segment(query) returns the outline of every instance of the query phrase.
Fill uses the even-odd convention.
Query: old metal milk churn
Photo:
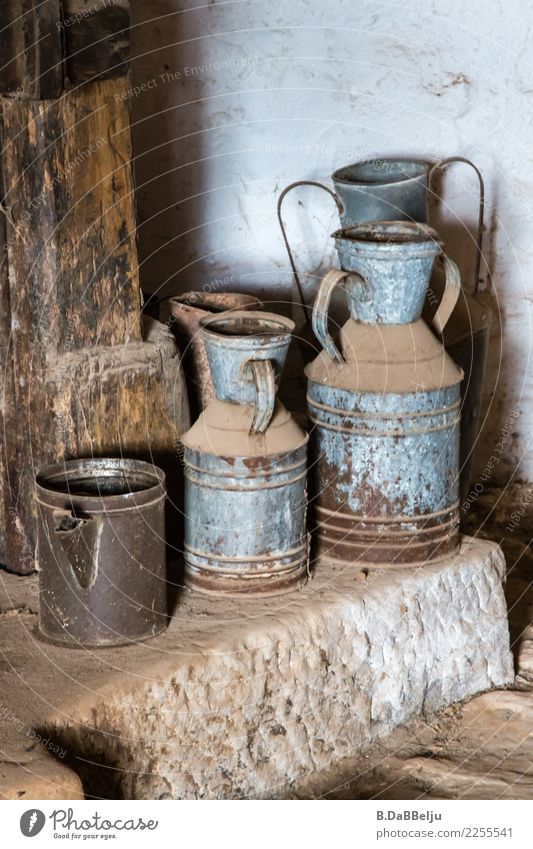
[[[479,188],[475,273],[471,285],[462,291],[443,335],[443,342],[452,359],[463,369],[465,375],[461,389],[462,399],[460,454],[460,473],[461,501],[467,496],[482,403],[483,385],[488,350],[491,313],[478,294],[482,252],[485,189],[481,172],[473,162],[461,156],[451,156],[432,164],[423,161],[389,158],[374,158],[339,168],[332,175],[334,190],[317,181],[303,180],[291,184],[284,189],[278,198],[278,218],[296,286],[297,297],[307,318],[307,301],[281,215],[284,198],[295,188],[301,186],[313,186],[325,191],[335,200],[342,228],[364,222],[377,221],[403,221],[428,222],[430,197],[437,197],[435,181],[436,175],[454,163],[467,165],[477,177]],[[432,281],[434,289],[424,308],[424,314],[432,314],[440,298],[437,281]],[[312,349],[309,340],[303,354]],[[300,330],[301,337],[306,338],[306,328]]]
[[[331,270],[323,279],[313,309],[313,330],[325,350],[307,367],[309,416],[312,427],[310,446],[314,518],[319,554],[346,562],[393,563],[421,563],[453,551],[459,543],[458,481],[460,385],[463,374],[420,316],[435,259],[442,252],[436,232],[426,225],[407,222],[374,222],[337,231],[335,237],[342,270]],[[434,329],[441,334],[460,293],[459,273],[454,263],[445,256],[446,288],[433,322]],[[334,341],[328,330],[328,311],[332,291],[340,282],[346,290],[351,317]]]
[[[186,579],[189,585],[205,593],[238,595],[247,593],[276,594],[292,589],[307,579],[308,539],[306,529],[306,448],[308,437],[276,398],[276,389],[285,361],[294,325],[289,319],[265,312],[231,311],[202,321],[202,333],[216,395],[183,439],[185,475],[185,558]]]

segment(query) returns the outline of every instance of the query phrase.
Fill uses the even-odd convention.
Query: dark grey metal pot
[[[40,572],[40,631],[47,639],[71,646],[114,646],[144,640],[163,631],[167,623],[164,505],[166,495],[164,474],[159,468],[140,460],[95,458],[70,461],[45,468],[37,475],[36,490],[39,518],[38,528],[37,561]]]

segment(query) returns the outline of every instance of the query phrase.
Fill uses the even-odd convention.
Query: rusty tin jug
[[[97,647],[121,645],[146,639],[163,631],[167,625],[167,608],[164,511],[165,495],[164,474],[159,468],[139,460],[98,458],[74,460],[44,468],[37,476],[38,534],[37,561],[40,572],[40,631],[47,639],[73,647]]]
[[[308,560],[308,539],[306,529],[306,448],[308,437],[276,398],[276,390],[285,361],[294,325],[288,318],[264,312],[237,311],[206,319],[201,326],[216,396],[193,426],[183,437],[185,477],[185,567],[187,584],[205,593],[237,595],[249,593],[276,594],[293,589],[306,579]]]
[[[310,458],[314,515],[318,554],[341,561],[384,564],[421,563],[454,551],[459,543],[458,463],[461,371],[420,316],[433,265],[441,250],[436,232],[427,226],[404,222],[375,222],[338,231],[334,236],[342,270],[334,269],[323,278],[313,309],[313,329],[325,350],[306,369],[308,380],[308,408],[311,427]],[[432,325],[440,334],[452,312],[460,292],[460,279],[456,265],[444,256],[447,286]],[[350,317],[334,341],[328,330],[328,312],[332,291],[340,283],[347,292]]]

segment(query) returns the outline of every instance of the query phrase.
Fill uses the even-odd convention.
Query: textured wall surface
[[[486,392],[487,419],[478,459],[480,475],[503,435],[503,443],[487,476],[493,483],[513,473],[521,479],[533,476],[533,461],[527,451],[533,416],[529,364],[533,252],[530,244],[533,213],[531,157],[533,78],[529,43],[533,9],[517,0],[375,2],[344,0],[279,3],[269,0],[235,0],[205,3],[199,0],[132,0],[135,25],[132,85],[141,88],[124,94],[131,102],[134,124],[142,278],[147,289],[184,290],[197,287],[233,286],[290,297],[290,274],[275,215],[276,196],[287,183],[298,178],[327,179],[334,168],[354,160],[383,155],[407,155],[435,160],[454,153],[470,157],[480,165],[487,181],[487,226],[482,276],[496,313]],[[336,224],[332,200],[313,189],[302,189],[298,199],[288,198],[285,214],[310,296],[320,274],[334,258],[329,236]],[[446,239],[449,253],[460,265],[467,283],[472,283],[475,182],[464,166],[455,166],[444,179],[443,204],[432,208],[432,221]],[[512,427],[504,426],[512,412]]]

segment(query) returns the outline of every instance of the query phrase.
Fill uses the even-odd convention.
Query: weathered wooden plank
[[[41,99],[59,97],[63,88],[63,53],[62,42],[60,0],[3,0],[0,45],[1,49],[0,92],[20,98]]]
[[[177,447],[179,438],[189,424],[188,405],[179,363],[179,353],[170,335],[158,344],[145,342],[73,352],[45,368],[40,362],[40,350],[35,353],[31,376],[16,394],[16,402],[7,411],[5,433],[6,476],[3,482],[3,517],[6,528],[6,545],[2,561],[11,570],[24,574],[33,571],[38,507],[34,499],[34,479],[36,471],[46,464],[76,457],[101,456],[119,456],[136,457],[155,463],[165,469],[171,493],[177,481],[178,461]],[[173,388],[175,405],[169,405],[169,382]]]
[[[12,410],[7,415],[13,396],[12,377],[13,379],[11,359],[8,355],[10,332],[10,303],[7,246],[7,232],[5,211],[3,204],[0,208],[0,370],[0,504],[3,504],[4,494],[8,487],[7,475],[8,459],[5,448],[5,424],[6,418],[13,420]],[[3,515],[0,511],[0,562],[5,562],[6,541]],[[0,200],[4,195],[2,171],[0,167]],[[0,151],[3,146],[0,121]]]
[[[97,78],[103,79],[127,74],[130,55],[130,13],[128,0],[31,0],[3,0],[0,24],[0,93],[19,99],[43,100],[59,97],[66,88]]]
[[[105,454],[143,456],[176,466],[175,443],[181,431],[178,416],[169,413],[166,404],[170,371],[177,367],[177,350],[169,333],[156,344],[143,344],[142,339],[128,105],[119,95],[126,85],[126,80],[105,80],[75,89],[56,101],[0,101],[4,108],[1,121],[4,153],[1,164],[5,192],[3,212],[7,266],[0,267],[4,313],[0,320],[10,322],[3,336],[4,385],[3,424],[4,463],[0,463],[3,519],[7,534],[3,560],[12,570],[24,573],[32,570],[37,511],[34,499],[34,476],[40,466],[65,458]],[[180,408],[188,412],[185,395]]]
[[[23,326],[34,346],[37,341],[49,352],[63,352],[95,345],[112,345],[141,340],[139,284],[135,240],[134,192],[131,167],[131,146],[128,105],[113,95],[124,90],[125,81],[109,80],[81,88],[56,101],[47,104],[24,101],[9,105],[4,114],[4,151],[5,205],[9,220],[9,261],[15,275],[11,315],[15,326]]]
[[[76,85],[97,77],[101,79],[126,75],[130,57],[130,10],[128,0],[65,0],[62,27],[64,35],[66,76],[69,84]]]

